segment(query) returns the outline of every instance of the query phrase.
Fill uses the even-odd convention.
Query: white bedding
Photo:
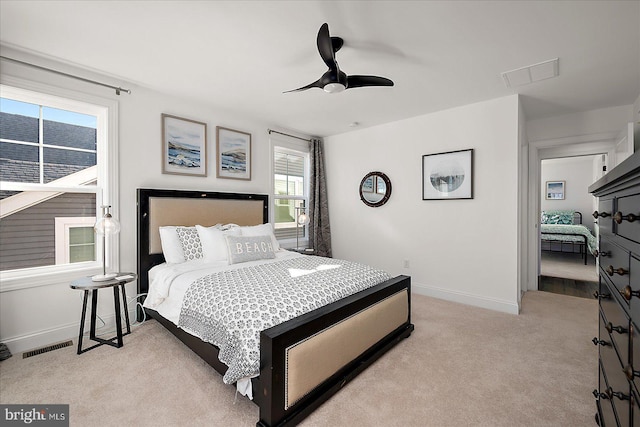
[[[179,321],[184,295],[191,284],[199,278],[215,272],[242,268],[248,266],[273,262],[273,259],[245,262],[247,263],[228,265],[227,261],[219,261],[206,263],[202,260],[195,260],[177,264],[170,264],[164,263],[153,267],[149,272],[149,290],[143,306],[154,310],[177,326]],[[251,377],[247,377],[237,381],[237,388],[238,392],[252,399]],[[281,250],[276,252],[276,260],[280,260],[306,256],[295,252]]]
[[[219,359],[229,367],[223,377],[224,382],[230,384],[236,382],[239,393],[252,398],[250,378],[257,376],[259,371],[259,334],[263,330],[365,289],[390,278],[386,272],[348,261],[303,255],[287,251],[277,251],[275,259],[259,260],[230,265],[223,261],[205,263],[199,259],[179,264],[162,264],[151,269],[149,273],[149,291],[143,307],[153,309],[179,327],[196,336],[217,346],[220,350]]]
[[[244,267],[272,262],[272,259],[245,262],[240,264],[228,265],[227,261],[219,261],[206,263],[200,259],[177,264],[168,264],[164,263],[153,267],[149,272],[149,291],[144,303],[144,307],[153,309],[172,322],[177,326],[184,296],[187,289],[195,280],[203,276],[220,271],[239,269]],[[276,260],[281,260],[304,256],[298,253],[284,250],[279,250],[276,254]]]

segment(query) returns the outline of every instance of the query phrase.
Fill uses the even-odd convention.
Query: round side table
[[[127,307],[126,298],[125,284],[133,281],[137,279],[137,274],[128,272],[119,272],[115,278],[103,281],[94,281],[89,277],[84,277],[73,281],[69,286],[73,289],[84,291],[82,314],[77,351],[78,355],[104,344],[119,348],[123,346],[123,336],[130,334],[131,331]],[[98,290],[104,288],[113,288],[114,296],[116,331],[116,336],[109,339],[104,339],[96,336],[96,326]],[[89,291],[92,292],[90,323],[90,334],[89,338],[98,343],[85,349],[82,348],[83,335]],[[126,323],[126,333],[123,333],[122,326],[120,298],[120,291],[121,289]]]

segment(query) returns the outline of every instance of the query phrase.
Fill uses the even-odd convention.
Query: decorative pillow
[[[203,256],[202,248],[200,240],[196,227],[180,227],[176,227],[176,232],[180,241],[184,254],[185,261],[188,261],[202,258]]]
[[[270,259],[275,258],[275,252],[270,235],[260,236],[241,236],[227,235],[226,238],[228,249],[229,263],[233,264],[263,259]]]
[[[240,235],[240,230],[238,227],[234,228],[228,228],[227,230],[223,231],[219,225],[211,227],[204,227],[200,225],[195,225],[200,239],[203,255],[205,262],[228,261],[228,247],[225,238],[226,235]]]
[[[179,238],[178,237],[175,226],[163,226],[159,227],[159,231],[163,253],[165,260],[168,264],[176,264],[185,262],[184,252]]]
[[[542,224],[573,224],[574,218],[574,211],[543,211],[541,220]]]
[[[263,224],[254,226],[244,226],[240,227],[241,232],[242,236],[270,236],[272,241],[273,249],[275,251],[280,251],[280,246],[274,234],[272,224],[267,223]]]

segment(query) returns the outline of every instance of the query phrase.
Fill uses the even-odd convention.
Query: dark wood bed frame
[[[414,327],[410,318],[411,296],[410,289],[411,283],[409,276],[398,276],[380,284],[261,332],[260,341],[260,375],[252,380],[253,400],[259,407],[260,416],[256,426],[264,427],[297,424],[395,345],[412,334]],[[328,328],[398,293],[406,291],[408,301],[408,317],[402,325],[381,339],[316,387],[293,405],[285,409],[285,354],[287,347]],[[165,261],[162,254],[151,254],[149,248],[149,198],[165,197],[178,198],[205,198],[247,200],[262,200],[264,205],[263,223],[268,222],[268,195],[169,190],[137,189],[138,218],[138,293],[146,293],[148,289],[148,271],[152,267]],[[218,360],[218,348],[213,345],[185,332],[153,310],[145,309],[147,315],[158,321],[217,371],[223,375],[228,367]],[[144,313],[138,311],[139,321]]]

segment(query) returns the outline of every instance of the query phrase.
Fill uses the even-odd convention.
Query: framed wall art
[[[448,152],[424,155],[422,160],[423,176],[423,200],[460,199],[473,199],[473,149],[463,150]]]
[[[222,127],[216,127],[217,139],[217,177],[221,178],[251,180],[251,134],[235,130]]]
[[[206,123],[199,122],[162,113],[162,173],[169,174],[189,175],[198,176],[207,176],[207,127]]]
[[[565,181],[547,181],[546,184],[545,198],[548,200],[565,200]]]

